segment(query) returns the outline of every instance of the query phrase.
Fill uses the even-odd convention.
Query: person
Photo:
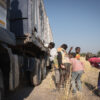
[[[58,48],[58,56],[57,56],[59,68],[60,68],[60,83],[61,87],[64,87],[68,78],[69,78],[70,72],[70,62],[69,57],[66,51],[67,47],[68,48],[67,44],[62,44],[60,48]]]
[[[86,55],[86,60],[90,62],[91,65],[99,69],[100,69],[100,57],[92,57],[92,55],[88,53]],[[97,93],[99,97],[100,95],[100,72],[99,70],[98,79],[98,87],[97,85],[98,88]]]
[[[80,60],[80,52],[81,48],[80,47],[76,47],[75,50],[75,55],[78,60]],[[69,55],[70,55],[73,48],[72,46],[69,51]]]
[[[80,52],[81,48],[80,47],[76,47],[75,50],[76,57],[79,61],[80,59]]]
[[[54,62],[53,62],[56,55],[57,57],[57,49],[55,47],[55,43],[54,42],[50,42],[48,47],[49,49],[49,57],[50,63],[50,67],[52,67],[52,66]]]
[[[50,62],[53,64],[55,72],[55,78],[56,90],[59,90],[60,86],[60,75],[58,63],[57,56],[58,55],[57,50],[55,47],[55,43],[53,42],[52,41],[49,45],[50,51]]]
[[[75,93],[78,91],[76,90],[81,91],[82,90],[81,77],[84,71],[84,65],[81,61],[76,58],[76,53],[71,53],[71,57],[70,61],[72,65],[72,77],[71,81],[72,87],[72,92]],[[76,86],[77,86],[77,87],[76,88]]]
[[[86,56],[86,60],[88,60],[92,66],[96,67],[96,68],[100,69],[100,57],[92,57],[91,55],[87,54]]]

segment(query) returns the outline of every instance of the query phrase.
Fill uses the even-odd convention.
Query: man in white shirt
[[[49,45],[50,52],[50,56],[51,68],[53,63],[54,66],[53,66],[55,70],[55,78],[56,90],[58,91],[60,88],[60,82],[59,84],[60,80],[60,74],[59,69],[57,56],[58,54],[57,49],[55,47],[55,43],[51,42]]]
[[[50,42],[48,47],[50,51],[49,52],[50,56],[50,60],[51,62],[54,61],[55,56],[57,56],[57,51],[55,47],[55,43],[54,42]]]

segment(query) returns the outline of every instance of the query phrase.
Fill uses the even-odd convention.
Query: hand
[[[60,68],[65,69],[65,66],[63,65],[60,66],[62,67]]]

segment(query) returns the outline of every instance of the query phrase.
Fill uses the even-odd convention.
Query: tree
[[[100,57],[100,51],[98,51],[97,56]]]
[[[81,53],[81,56],[84,57],[86,56],[86,53]]]

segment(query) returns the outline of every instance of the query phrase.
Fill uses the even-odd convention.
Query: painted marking
[[[4,26],[5,26],[5,22],[1,20],[0,19],[0,24]]]

